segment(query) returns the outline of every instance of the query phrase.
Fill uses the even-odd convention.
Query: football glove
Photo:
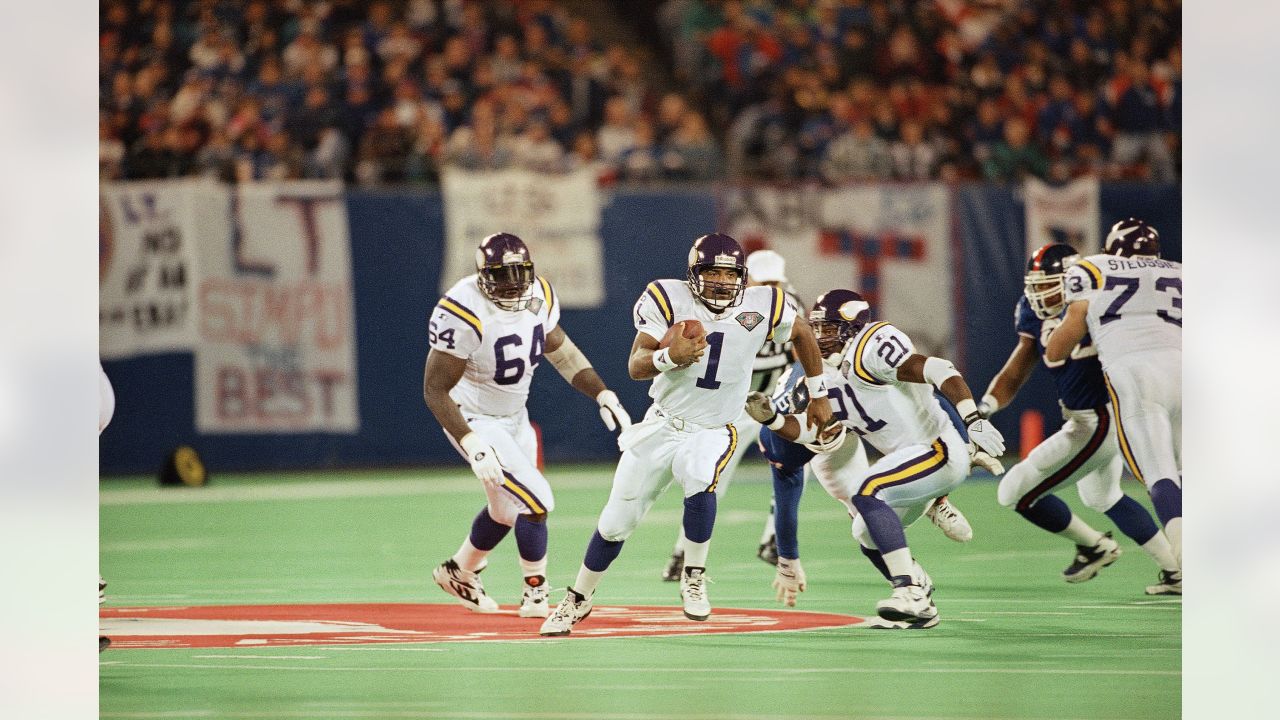
[[[773,420],[776,414],[769,396],[761,392],[756,391],[750,393],[747,397],[745,408],[746,412],[755,420],[766,426]]]
[[[807,588],[807,579],[799,559],[790,559],[779,557],[775,578],[772,585],[777,592],[776,599],[789,607],[795,607],[798,594]]]
[[[1004,438],[990,421],[982,418],[976,412],[965,419],[970,440],[973,445],[992,456],[1000,456],[1004,454],[1005,448]]]
[[[465,452],[471,468],[477,477],[487,485],[495,489],[501,487],[503,483],[503,471],[495,449],[472,431],[463,437],[459,442]]]
[[[817,440],[805,446],[816,453],[830,453],[835,451],[843,445],[847,436],[846,428],[842,423],[833,420],[826,428],[818,434]]]
[[[607,389],[595,396],[599,407],[600,415],[607,429],[611,431],[626,431],[632,424],[631,419],[613,391]]]
[[[989,418],[997,412],[1001,407],[999,402],[991,393],[986,393],[978,404],[977,408],[980,416],[984,418]]]
[[[1005,470],[1000,460],[979,449],[970,442],[969,448],[971,467],[981,467],[987,470],[996,476],[1002,475]]]

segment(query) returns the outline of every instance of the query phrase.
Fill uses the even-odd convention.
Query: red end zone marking
[[[316,604],[306,605],[216,606],[105,608],[100,611],[100,632],[112,639],[112,648],[190,648],[484,641],[538,640],[541,619],[519,618],[512,609],[493,614],[475,614],[458,605],[422,604]],[[751,609],[716,608],[708,621],[688,621],[677,606],[604,606],[595,608],[591,616],[575,628],[571,637],[629,637],[789,631],[852,626],[865,621],[860,617],[828,613]]]

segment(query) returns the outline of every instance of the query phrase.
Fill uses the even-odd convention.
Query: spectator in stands
[[[664,171],[661,151],[656,142],[653,124],[642,118],[633,124],[633,143],[619,155],[616,162],[619,178],[625,181],[635,183],[648,183],[661,179]]]
[[[525,131],[518,136],[512,144],[512,161],[514,166],[544,173],[553,173],[562,171],[564,167],[564,151],[561,145],[552,137],[545,121],[536,120],[529,123]]]
[[[887,142],[876,134],[870,119],[861,119],[855,123],[852,129],[843,133],[828,145],[821,166],[821,176],[829,183],[836,184],[852,181],[883,180],[891,177],[893,170],[893,162]]]
[[[1167,88],[1152,85],[1148,67],[1142,62],[1131,61],[1107,86],[1106,93],[1112,123],[1115,129],[1111,160],[1115,167],[1114,174],[1121,175],[1125,168],[1145,160],[1150,178],[1158,182],[1172,182],[1176,180],[1172,157],[1164,137],[1168,101]]]
[[[722,167],[720,150],[709,130],[702,115],[688,110],[682,115],[679,127],[671,134],[665,144],[662,161],[666,176],[671,179],[704,182],[712,181],[721,175]]]
[[[363,184],[375,184],[401,182],[406,179],[405,161],[413,145],[413,139],[408,130],[399,124],[393,109],[387,108],[379,114],[373,127],[365,133],[359,148],[356,172],[356,179]]]
[[[597,146],[602,160],[609,164],[616,164],[624,152],[636,144],[636,131],[630,110],[625,99],[619,96],[612,96],[605,102],[604,123],[597,132]]]
[[[1030,130],[1025,120],[1017,116],[1005,120],[1003,140],[993,147],[990,156],[983,165],[984,177],[989,180],[1003,182],[1019,182],[1029,176],[1044,178],[1048,170],[1047,160],[1038,147],[1031,143]]]
[[[933,146],[925,141],[923,125],[917,120],[908,120],[902,123],[900,130],[901,138],[890,145],[890,152],[893,162],[893,175],[895,179],[909,181],[930,179],[934,177],[938,159],[937,152]]]

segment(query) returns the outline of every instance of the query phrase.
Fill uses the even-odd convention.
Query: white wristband
[[[986,411],[988,415],[993,414],[998,411],[1001,407],[999,402],[993,394],[987,393],[982,398],[981,403],[986,406]]]
[[[669,348],[663,348],[653,353],[652,360],[655,368],[660,372],[666,372],[674,369],[679,366],[670,359]]]
[[[956,403],[956,409],[966,423],[969,422],[970,417],[977,414],[977,405],[971,398],[967,398]]]
[[[810,399],[824,398],[828,396],[828,391],[824,376],[813,376],[805,378]]]
[[[776,413],[774,418],[765,426],[772,431],[776,431],[782,428],[785,424],[786,420],[786,416],[781,413]]]
[[[472,432],[469,432],[459,440],[459,444],[467,455],[469,459],[475,456],[476,453],[487,449],[488,445],[481,437]]]

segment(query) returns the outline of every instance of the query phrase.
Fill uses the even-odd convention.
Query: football
[[[703,336],[705,332],[700,321],[695,319],[690,319],[677,322],[672,325],[666,333],[660,342],[659,348],[664,348],[669,347],[678,331],[682,332],[684,337],[691,339]]]

